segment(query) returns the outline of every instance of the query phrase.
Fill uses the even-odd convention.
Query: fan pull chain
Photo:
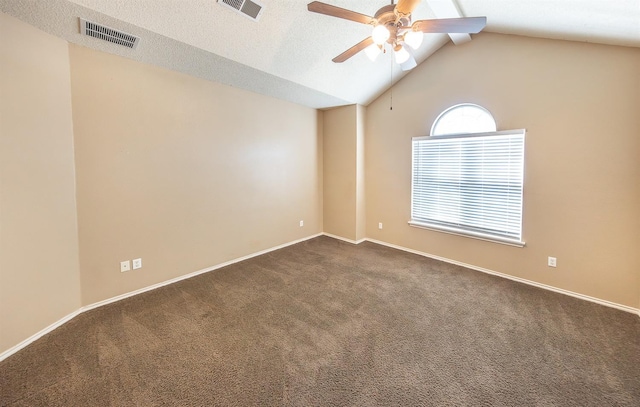
[[[393,108],[393,55],[391,55],[390,62],[391,60],[390,71],[390,79],[391,77],[390,86],[390,109],[392,112]]]

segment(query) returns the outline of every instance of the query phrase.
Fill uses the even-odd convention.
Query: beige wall
[[[356,107],[356,180],[356,241],[366,238],[366,191],[365,187],[366,183],[365,170],[365,130],[366,108],[358,104]]]
[[[323,143],[324,176],[323,180],[324,198],[324,232],[356,241],[356,228],[357,222],[356,213],[357,193],[356,182],[357,166],[356,162],[357,154],[357,105],[351,105],[328,110],[324,112]]]
[[[87,49],[70,45],[71,83],[76,154],[82,300],[85,305],[322,232],[322,153],[318,139],[318,115],[316,110]],[[141,257],[144,268],[120,274],[119,262]]]
[[[640,53],[638,49],[528,38],[485,33],[474,37],[472,42],[461,46],[447,45],[397,84],[393,90],[394,109],[388,110],[388,92],[370,105],[367,112],[366,156],[367,188],[367,236],[372,238],[632,307],[638,307],[640,296],[640,125],[639,105]],[[500,130],[526,127],[525,178],[523,235],[527,247],[519,248],[410,227],[406,224],[410,217],[411,137],[427,135],[434,120],[446,107],[463,102],[478,103],[492,112]],[[547,268],[547,256],[557,256],[558,268]],[[383,231],[373,227],[384,221]]]
[[[366,107],[359,105],[350,105],[324,111],[323,151],[324,165],[324,177],[323,181],[324,195],[324,232],[354,241],[358,241],[366,237],[365,188],[365,163],[364,159],[365,125],[365,117]]]
[[[10,348],[76,310],[80,307],[80,295],[74,171],[74,159],[68,50],[67,43],[4,14],[0,13],[0,265],[0,353]]]

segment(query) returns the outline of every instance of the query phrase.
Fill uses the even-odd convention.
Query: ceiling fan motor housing
[[[400,27],[409,27],[411,24],[411,15],[399,15],[395,13],[396,8],[395,5],[387,5],[377,11],[374,17],[377,24],[375,25],[384,25],[388,30],[390,34],[387,42],[394,47],[396,47],[399,39],[406,30]]]

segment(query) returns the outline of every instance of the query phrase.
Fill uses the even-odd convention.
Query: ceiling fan
[[[385,44],[389,44],[394,53],[396,62],[406,71],[416,66],[416,62],[412,54],[411,49],[418,49],[422,42],[424,33],[465,33],[470,34],[479,32],[486,26],[486,17],[453,18],[443,19],[419,20],[412,23],[411,14],[417,6],[421,0],[400,0],[395,5],[392,0],[390,4],[379,9],[373,17],[317,1],[308,4],[308,11],[323,14],[373,26],[372,35],[335,57],[332,61],[336,63],[344,62],[364,49],[370,59],[374,60],[380,52],[384,51]]]

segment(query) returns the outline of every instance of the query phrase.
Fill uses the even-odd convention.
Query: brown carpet
[[[0,363],[1,406],[485,406],[640,406],[640,320],[639,316],[370,243],[355,246],[326,237],[320,237],[87,312]]]

